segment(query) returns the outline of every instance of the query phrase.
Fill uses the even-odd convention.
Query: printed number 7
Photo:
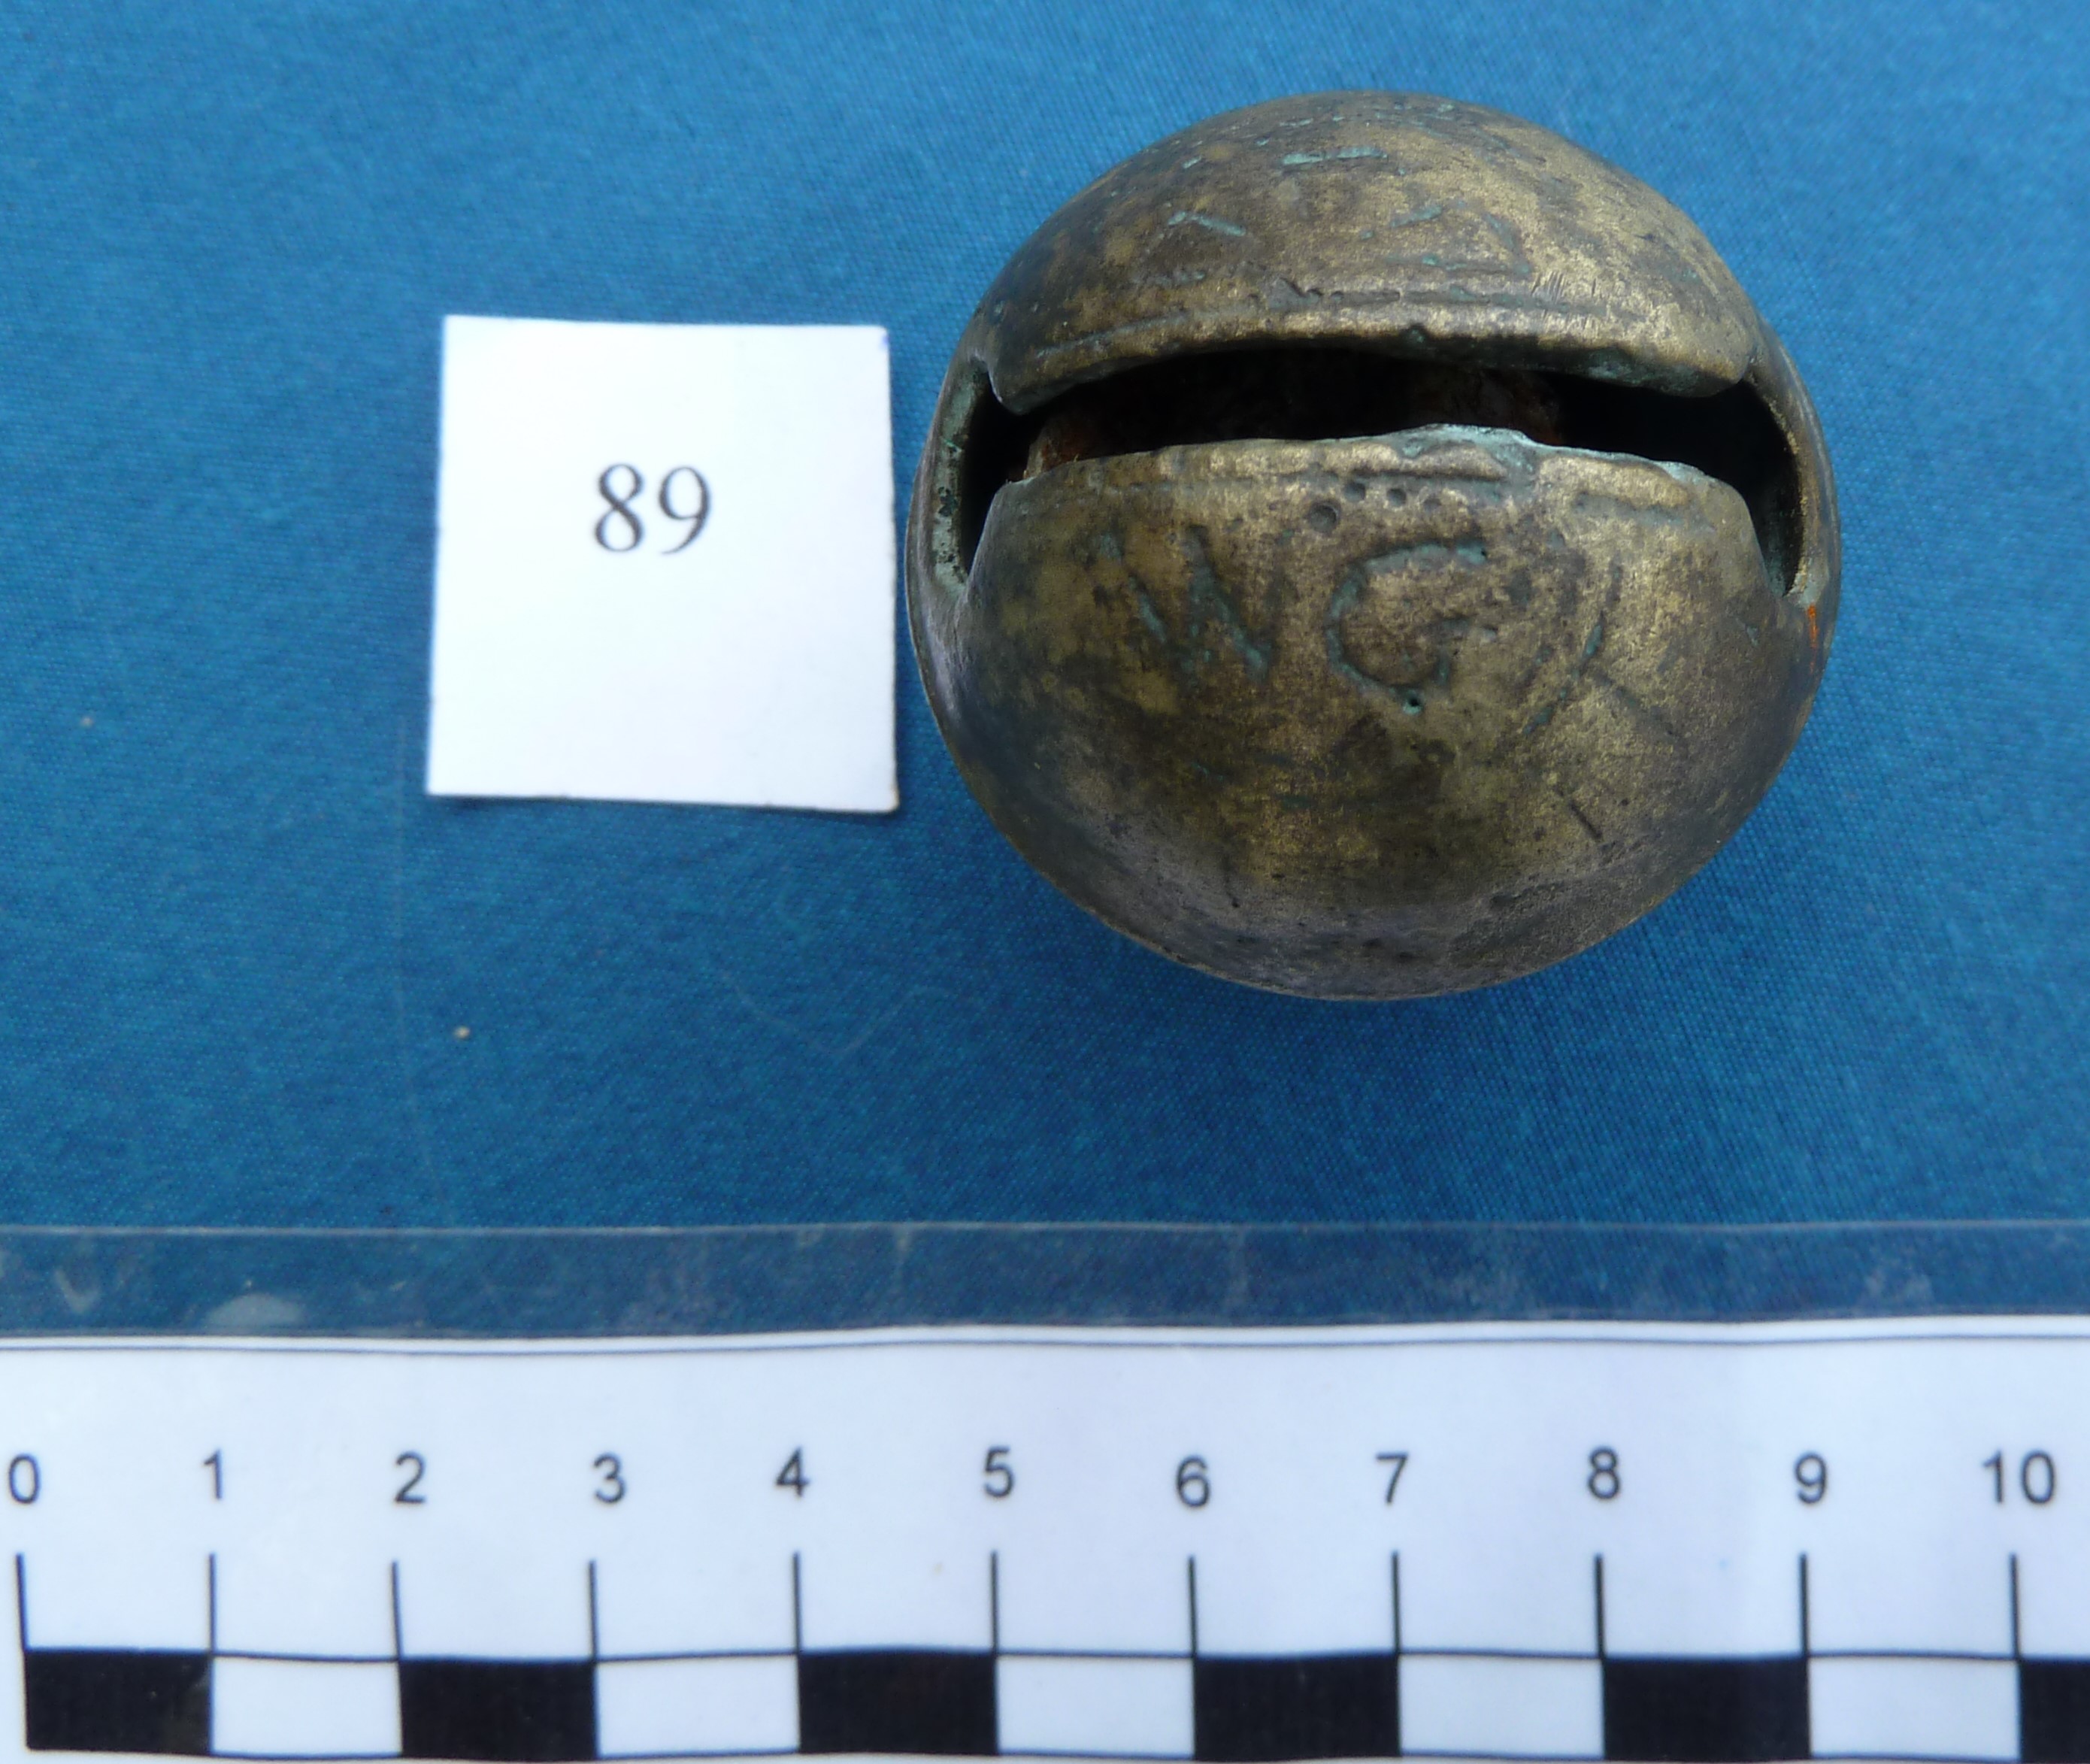
[[[1385,1496],[1385,1504],[1390,1505],[1394,1503],[1398,1484],[1408,1459],[1407,1452],[1381,1452],[1377,1455],[1377,1462],[1392,1465]]]

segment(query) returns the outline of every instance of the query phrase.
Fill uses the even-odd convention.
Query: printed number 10
[[[634,506],[646,487],[644,475],[631,464],[619,463],[607,467],[598,477],[598,491],[608,506],[594,525],[594,537],[600,548],[621,555],[639,549],[645,538],[645,527]],[[676,544],[663,548],[661,555],[673,555],[686,549],[700,535],[708,518],[710,495],[707,480],[695,467],[682,465],[672,467],[660,481],[655,498],[660,512],[671,522],[686,523],[688,530]]]
[[[2023,1457],[2019,1467],[2018,1485],[2024,1499],[2033,1505],[2045,1505],[2053,1500],[2058,1488],[2053,1459],[2045,1451],[2034,1451]],[[1993,1479],[1993,1498],[1996,1504],[2003,1504],[2006,1498],[2006,1457],[2000,1451],[1983,1462],[1981,1468],[1991,1471]]]

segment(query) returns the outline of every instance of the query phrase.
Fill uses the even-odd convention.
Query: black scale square
[[[998,1749],[995,1657],[991,1654],[941,1650],[854,1650],[802,1653],[796,1661],[801,1753],[919,1753],[992,1756]]]
[[[1604,1756],[1612,1760],[1666,1761],[1666,1764],[1750,1764],[1807,1758],[1811,1747],[1807,1661],[1798,1656],[1755,1659],[1652,1659],[1606,1657],[1602,1663]]]
[[[37,1649],[23,1654],[25,1744],[30,1750],[205,1755],[210,1745],[210,1657],[205,1654],[174,1651]]]
[[[1390,1653],[1271,1658],[1199,1655],[1193,1663],[1194,1756],[1202,1761],[1286,1761],[1392,1756],[1399,1753],[1398,1663]]]
[[[2090,1660],[2028,1659],[2019,1662],[2020,1755],[2025,1764],[2090,1764]]]
[[[398,1667],[402,1757],[422,1759],[504,1761],[504,1764],[573,1764],[596,1756],[596,1725],[594,1667],[587,1661],[514,1662],[404,1658]]]

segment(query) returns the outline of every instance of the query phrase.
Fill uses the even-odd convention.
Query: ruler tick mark
[[[1810,1603],[1808,1555],[1802,1551],[1798,1561],[1798,1581],[1800,1651],[1803,1659],[1811,1657]]]
[[[1593,1558],[1594,1640],[1596,1657],[1601,1661],[1606,1654],[1605,1603],[1602,1557],[1600,1553]]]
[[[1400,1555],[1397,1551],[1391,1553],[1390,1570],[1392,1638],[1392,1650],[1397,1659],[1402,1651],[1403,1643]]]

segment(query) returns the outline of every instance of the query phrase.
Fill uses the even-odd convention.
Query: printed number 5
[[[987,1451],[983,1465],[983,1491],[991,1499],[1004,1499],[1011,1495],[1016,1484],[1013,1467],[1008,1461],[1011,1448],[996,1445]]]

